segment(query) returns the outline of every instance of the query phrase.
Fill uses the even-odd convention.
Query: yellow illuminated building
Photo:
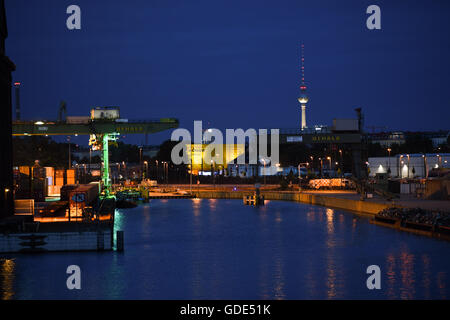
[[[228,165],[241,155],[245,154],[245,144],[235,144],[231,145],[223,144],[189,144],[191,145],[186,145],[188,158],[191,160],[193,173],[197,175],[199,171],[210,171],[212,167],[216,170],[226,169]]]

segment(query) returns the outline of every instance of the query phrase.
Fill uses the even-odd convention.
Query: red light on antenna
[[[18,86],[22,83],[18,82],[15,82],[14,85],[16,86]]]

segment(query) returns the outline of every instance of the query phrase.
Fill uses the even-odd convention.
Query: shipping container
[[[64,176],[64,171],[66,170],[62,169],[58,169],[56,170],[55,171],[55,177],[58,178],[63,178]]]
[[[67,170],[66,171],[66,184],[75,184],[76,182],[76,174],[75,169],[69,169]]]
[[[61,186],[53,185],[49,185],[47,188],[47,195],[50,196],[60,196],[60,194]]]
[[[76,184],[66,184],[68,185],[61,186],[60,189],[60,200],[63,201],[69,201],[69,196],[70,192],[78,187],[78,185]]]
[[[30,173],[30,167],[28,166],[21,166],[19,167],[19,171],[21,174],[28,175],[29,177]]]
[[[98,186],[94,184],[86,184],[84,185],[80,185],[74,189],[69,192],[69,200],[70,214],[78,216],[82,215],[82,213],[85,207],[93,205],[98,198],[99,194]]]
[[[45,176],[48,177],[52,177],[53,179],[54,175],[54,168],[52,167],[44,167],[45,169]]]

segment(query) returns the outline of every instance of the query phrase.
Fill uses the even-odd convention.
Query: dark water
[[[271,201],[263,207],[244,206],[240,200],[154,200],[148,205],[118,212],[116,220],[116,228],[125,232],[125,252],[50,253],[39,255],[9,255],[0,257],[0,297],[4,299],[254,299],[423,299],[448,299],[450,294],[450,243],[369,224],[368,218],[346,212],[292,202]],[[68,290],[66,286],[66,267],[74,264],[81,267],[81,290]],[[381,269],[381,290],[368,290],[366,286],[366,268],[370,265],[379,265]]]

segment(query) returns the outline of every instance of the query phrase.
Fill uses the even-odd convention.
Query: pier
[[[450,201],[446,200],[425,200],[414,198],[408,195],[403,195],[398,199],[388,201],[376,195],[369,199],[360,200],[360,196],[356,191],[334,190],[324,191],[300,190],[285,191],[275,190],[279,187],[275,185],[268,185],[261,188],[261,193],[266,200],[274,200],[293,201],[310,204],[351,211],[366,214],[375,215],[383,209],[392,207],[407,208],[420,208],[435,211],[450,212]],[[223,185],[214,187],[213,185],[203,185],[200,187],[196,186],[191,193],[197,198],[226,199],[243,199],[244,196],[253,194],[254,190],[254,185]],[[189,190],[189,186],[183,185],[172,185],[173,190]]]

